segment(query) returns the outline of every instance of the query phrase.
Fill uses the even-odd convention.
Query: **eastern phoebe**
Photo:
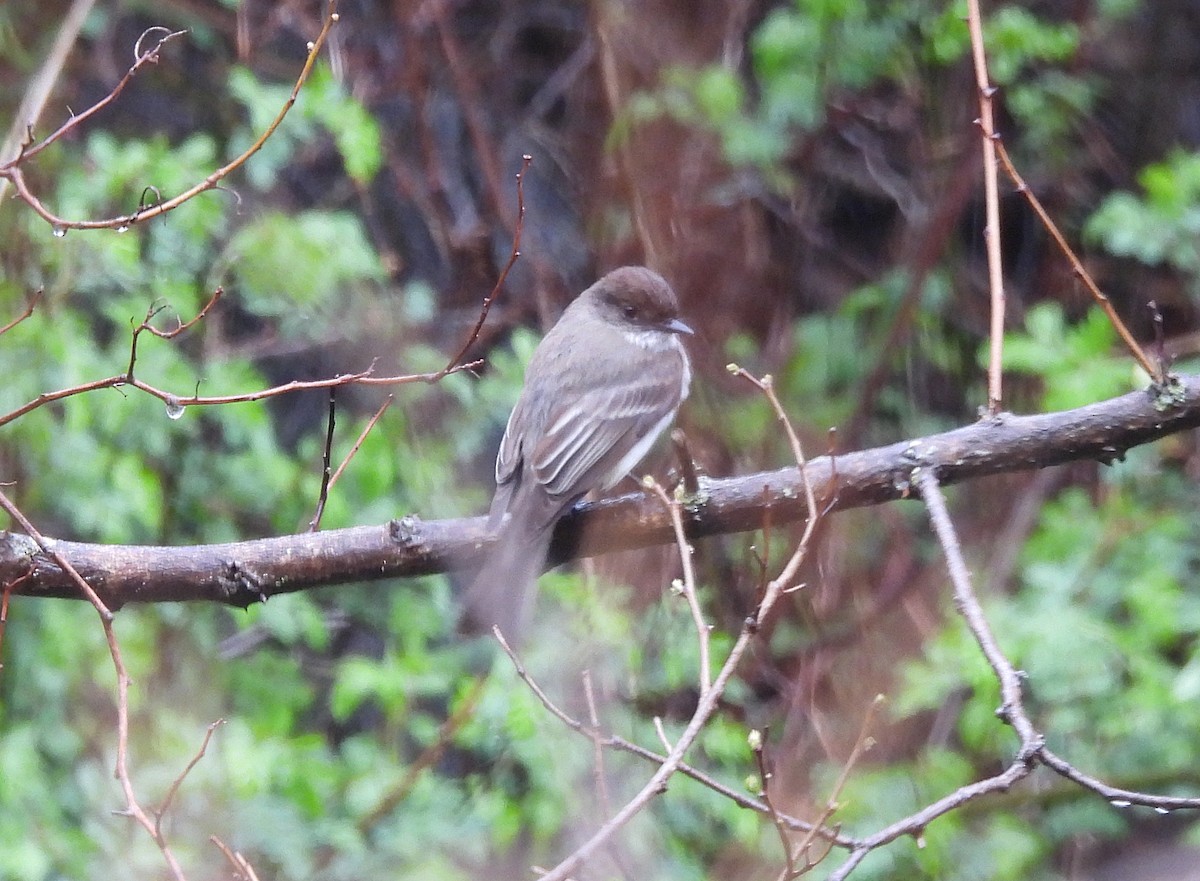
[[[693,333],[679,318],[676,293],[660,275],[643,267],[623,267],[604,276],[574,300],[538,346],[526,370],[524,387],[508,421],[495,466],[497,488],[489,514],[489,528],[497,533],[495,543],[465,597],[468,625],[486,630],[497,624],[511,642],[519,640],[532,611],[533,587],[545,563],[555,523],[589,492],[613,487],[641,461],[687,395],[692,371],[679,335]]]

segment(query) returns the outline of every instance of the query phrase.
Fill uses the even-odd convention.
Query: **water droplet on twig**
[[[185,407],[177,398],[171,396],[166,399],[166,414],[169,419],[174,420],[178,420],[184,415]]]
[[[52,229],[53,235],[57,238],[61,238],[65,237],[67,231],[65,227],[60,225],[54,225]]]

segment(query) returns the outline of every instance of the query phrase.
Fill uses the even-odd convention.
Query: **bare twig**
[[[589,732],[594,746],[594,758],[593,771],[596,790],[602,813],[606,818],[613,813],[604,764],[603,738],[600,734],[600,722],[590,670],[585,669],[581,674],[584,693],[589,716],[590,727]]]
[[[25,150],[16,158],[0,166],[0,177],[10,180],[19,197],[54,228],[56,235],[63,235],[68,229],[122,229],[169,212],[203,192],[216,188],[230,173],[239,168],[259,150],[278,128],[296,101],[334,24],[338,21],[337,0],[328,0],[327,11],[318,35],[309,45],[305,63],[288,98],[274,119],[252,144],[238,156],[187,190],[169,199],[156,198],[151,205],[141,204],[133,213],[99,220],[70,220],[56,215],[31,191],[20,165],[114,100],[133,76],[143,67],[158,60],[158,54],[164,44],[183,32],[167,33],[148,50],[139,54],[134,65],[108,95],[83,113],[73,116],[58,130],[40,143]]]
[[[395,395],[389,395],[364,427],[349,451],[334,472],[329,482],[329,490],[333,488],[350,462],[360,449],[366,438],[392,403]]]
[[[686,433],[681,428],[674,428],[671,433],[671,439],[681,474],[681,481],[684,493],[688,497],[694,497],[700,492],[700,480],[694,459],[691,452]]]
[[[1002,704],[1001,711],[1013,727],[1025,745],[1041,745],[1041,735],[1035,731],[1024,710],[1020,675],[1000,649],[972,586],[970,575],[949,516],[937,476],[933,469],[921,468],[914,475],[939,542],[946,556],[946,562],[954,590],[955,606],[973,635],[1000,685]]]
[[[258,877],[252,866],[240,852],[234,851],[214,835],[208,839],[220,850],[232,867],[235,873],[235,881],[258,881]]]
[[[523,185],[524,175],[533,159],[526,153],[522,158],[522,171],[516,175],[516,183],[518,207],[512,246],[509,257],[490,293],[484,298],[476,322],[461,347],[449,360],[444,368],[432,377],[434,382],[461,367],[460,362],[478,338],[492,305],[500,293],[510,271],[520,256],[520,246],[523,228],[525,209]]]
[[[679,592],[683,594],[688,604],[696,631],[699,650],[700,680],[699,686],[702,697],[712,686],[712,679],[710,653],[710,627],[704,620],[697,594],[693,558],[693,548],[686,535],[679,502],[669,496],[660,484],[650,476],[643,478],[643,486],[657,496],[667,509],[673,526],[683,568],[683,578],[676,582]]]
[[[944,553],[954,591],[955,604],[1000,683],[1002,700],[1001,718],[1012,726],[1022,742],[1017,757],[1004,771],[987,779],[962,787],[905,818],[859,841],[841,866],[829,876],[830,881],[843,881],[872,850],[903,836],[920,836],[931,821],[968,802],[990,794],[1003,791],[1029,775],[1033,771],[1035,754],[1043,747],[1042,737],[1034,728],[1024,709],[1019,675],[999,648],[972,587],[969,575],[934,469],[918,468],[913,476],[928,510],[931,522]]]
[[[165,303],[155,303],[148,307],[146,315],[140,324],[134,328],[131,335],[130,354],[126,375],[127,379],[132,379],[136,363],[139,337],[145,331],[161,339],[173,339],[189,329],[204,318],[224,293],[223,287],[218,286],[211,297],[196,315],[185,323],[176,315],[176,327],[170,330],[158,330],[150,322],[167,307]]]
[[[37,305],[44,295],[44,288],[40,288],[27,303],[25,310],[18,316],[0,328],[0,335],[3,335],[19,324],[31,317]]]
[[[1200,798],[1165,796],[1113,786],[1080,771],[1043,745],[1036,756],[1045,766],[1067,779],[1107,800],[1113,807],[1124,808],[1136,805],[1154,809],[1157,813],[1166,814],[1175,810],[1200,810]]]
[[[667,753],[670,754],[674,747],[666,732],[661,716],[654,716],[652,721],[655,732],[658,737],[661,744]]]
[[[258,401],[303,390],[326,389],[349,385],[391,386],[418,382],[427,383],[435,382],[447,375],[444,371],[429,373],[379,377],[373,375],[374,365],[358,373],[342,374],[321,380],[293,381],[269,388],[243,393],[214,396],[180,396],[124,374],[109,377],[50,392],[42,393],[24,405],[0,416],[0,427],[49,403],[76,395],[105,388],[133,387],[161,400],[171,408],[202,406],[214,406]],[[480,365],[480,360],[457,365],[450,373],[472,370]]]
[[[989,285],[991,296],[991,314],[988,380],[988,412],[993,415],[1000,411],[1002,399],[1002,352],[1005,310],[1005,296],[1002,272],[996,149],[996,138],[992,99],[997,89],[990,83],[986,62],[979,0],[968,0],[968,21],[977,87],[979,92],[980,114],[978,121],[983,140],[986,225],[984,231],[987,254]]]
[[[1118,315],[1110,300],[1099,288],[1076,255],[1055,223],[1016,168],[1002,141],[997,140],[995,144],[1000,161],[1019,192],[1022,194],[1070,265],[1073,273],[1082,283],[1095,302],[1100,306],[1127,348],[1144,371],[1157,383],[1162,384],[1166,379],[1166,367],[1161,358],[1156,365],[1148,356]]]
[[[599,714],[590,670],[584,669],[581,676],[590,725],[587,731],[593,745],[593,774],[601,815],[606,818],[612,815],[613,810],[604,758],[605,739],[600,732]],[[630,869],[618,848],[609,846],[608,855],[622,875],[628,881],[636,877],[635,873]]]
[[[186,331],[205,318],[224,293],[223,287],[217,286],[210,298],[196,315],[185,323],[176,315],[176,327],[169,330],[160,330],[149,324],[149,320],[160,310],[152,310],[148,312],[146,320],[140,325],[137,331],[146,331],[161,339],[172,339]]]
[[[184,769],[173,781],[160,806],[154,811],[155,819],[154,837],[160,841],[165,840],[161,827],[162,820],[170,808],[173,801],[186,777],[204,757],[216,729],[225,723],[225,719],[218,719],[208,725],[200,747]]]
[[[773,379],[769,374],[758,379],[733,363],[726,367],[733,374],[750,382],[762,392],[774,410],[777,419],[784,429],[797,465],[801,470],[810,527],[817,518],[818,510],[811,482],[807,478],[806,460],[800,442],[792,424],[774,390]]]
[[[19,156],[0,166],[0,173],[15,165],[28,161],[114,101],[141,69],[159,61],[161,51],[167,43],[185,34],[186,30],[172,32],[165,28],[154,27],[149,29],[140,36],[135,47],[135,62],[108,94],[80,114],[72,113],[66,122],[39,143],[28,145]],[[141,43],[150,32],[161,32],[162,34],[151,47],[142,52]]]
[[[11,597],[18,586],[31,577],[31,573],[28,572],[9,581],[5,582],[0,590],[0,671],[4,668],[2,651],[5,631],[8,619],[8,611]]]
[[[336,392],[332,387],[329,391],[329,399],[327,423],[327,430],[322,457],[322,477],[318,501],[314,515],[308,525],[308,532],[317,532],[327,500],[332,477],[331,464],[332,446],[334,437],[336,421]]]
[[[773,775],[766,752],[767,728],[761,730],[755,729],[750,732],[748,740],[758,772],[761,799],[768,808],[768,815],[779,838],[785,855],[785,877],[794,877],[795,869],[793,851],[788,831],[771,797],[770,790]]]
[[[46,554],[72,579],[83,595],[97,610],[104,622],[109,623],[113,620],[113,613],[92,588],[64,556],[59,553],[53,542],[47,540],[13,503],[1,489],[0,492],[0,505],[5,511],[38,546]]]
[[[827,824],[839,807],[839,800],[852,770],[864,754],[873,747],[874,741],[869,732],[874,719],[874,713],[883,702],[883,696],[878,694],[867,710],[853,748],[843,765],[826,801],[825,807],[811,828],[807,830],[793,851],[789,849],[789,856],[785,870],[780,876],[780,881],[789,881],[808,872],[827,857],[838,842],[828,838],[823,841],[824,846],[814,859],[811,849],[816,842],[819,830],[827,829]],[[777,826],[787,845],[786,834],[777,819]],[[803,864],[796,868],[802,856]]]

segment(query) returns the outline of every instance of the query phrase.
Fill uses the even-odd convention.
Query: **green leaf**
[[[342,302],[343,286],[383,280],[385,274],[377,254],[368,241],[359,219],[351,214],[311,211],[293,215],[271,212],[255,219],[236,233],[228,247],[225,258],[232,263],[238,281],[237,288],[251,310],[262,316],[288,317],[294,326],[323,314],[333,316]]]

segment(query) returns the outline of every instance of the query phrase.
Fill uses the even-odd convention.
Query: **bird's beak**
[[[679,334],[693,335],[694,331],[690,326],[678,319],[673,318],[665,322],[661,325],[662,329],[669,332]]]

